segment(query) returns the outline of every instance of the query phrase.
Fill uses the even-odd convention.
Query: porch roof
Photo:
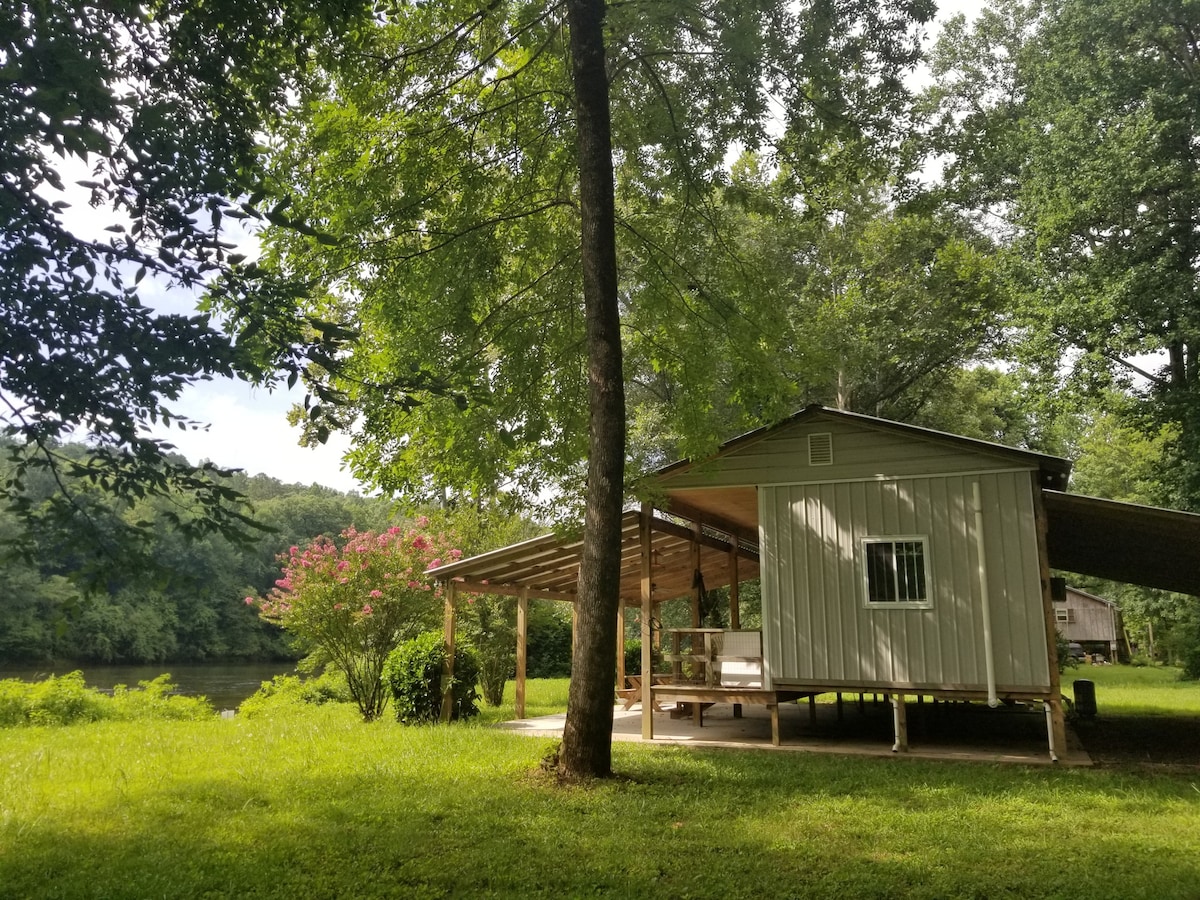
[[[518,596],[525,591],[531,597],[573,601],[578,588],[578,574],[582,551],[582,533],[551,534],[432,569],[427,573],[443,580],[456,581],[460,591]],[[691,591],[696,567],[694,546],[698,546],[700,567],[706,590],[729,585],[733,568],[731,557],[736,548],[738,581],[756,579],[759,575],[757,544],[734,538],[711,527],[695,528],[690,521],[651,516],[651,577],[653,602],[681,597]],[[620,597],[627,606],[641,603],[641,560],[638,510],[625,511],[622,519]]]

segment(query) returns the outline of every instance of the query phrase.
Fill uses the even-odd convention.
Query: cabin
[[[1109,661],[1117,661],[1119,652],[1120,638],[1123,634],[1120,611],[1113,602],[1063,583],[1060,590],[1058,583],[1053,585],[1055,589],[1053,606],[1057,631],[1067,641],[1080,644],[1088,654],[1101,654]]]
[[[647,678],[626,676],[618,646],[618,685],[627,704],[641,701],[642,738],[653,739],[655,711],[670,703],[691,712],[699,726],[708,703],[761,704],[771,712],[773,741],[779,743],[778,704],[828,693],[882,693],[894,706],[895,751],[907,750],[906,705],[910,697],[1003,704],[1024,702],[1044,709],[1051,758],[1065,749],[1065,730],[1057,664],[1051,566],[1200,595],[1200,517],[1067,494],[1068,460],[820,406],[809,406],[783,422],[734,438],[709,459],[677,462],[646,476],[642,507],[623,516],[619,635],[630,609],[639,615],[643,672],[651,672],[651,646],[658,642],[672,671]],[[518,602],[518,710],[523,709],[524,611],[531,596],[572,601],[583,537],[549,535],[439,568],[435,573],[446,585],[447,640],[452,642],[455,592],[474,591],[512,595]],[[740,629],[737,585],[751,577],[761,580],[762,632]],[[704,590],[726,585],[730,588],[729,628],[701,628],[699,609]],[[653,633],[662,602],[690,597],[693,627]]]

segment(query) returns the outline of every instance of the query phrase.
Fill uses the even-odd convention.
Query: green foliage
[[[531,678],[561,678],[570,677],[572,660],[572,634],[571,613],[567,604],[535,600],[530,602],[530,612],[527,637],[527,676]]]
[[[173,407],[186,384],[235,374],[270,381],[315,363],[332,366],[336,337],[279,308],[302,288],[233,253],[225,221],[257,212],[263,173],[257,163],[259,136],[308,58],[314,35],[336,30],[361,4],[234,2],[200,4],[15,0],[0,10],[5,75],[0,85],[0,166],[6,193],[0,213],[0,390],[5,398],[0,431],[20,438],[9,456],[14,467],[2,490],[15,509],[114,572],[149,563],[137,541],[154,533],[143,520],[106,517],[92,508],[98,495],[130,500],[170,496],[180,502],[161,511],[177,530],[192,537],[213,532],[245,540],[258,532],[239,497],[210,463],[195,466],[170,455],[171,444],[150,434],[155,426],[199,427]],[[254,316],[254,325],[229,334],[212,315],[156,312],[145,304],[169,288],[196,292],[207,287]],[[57,481],[58,488],[36,509],[26,505],[21,488],[39,475]],[[83,458],[62,451],[59,443],[83,428],[92,434],[91,451]],[[84,222],[69,220],[70,206],[91,207]]]
[[[62,676],[51,676],[40,682],[30,683],[14,679],[0,680],[0,728],[24,725],[59,726],[105,720],[135,721],[140,720],[179,720],[212,717],[213,709],[203,697],[174,696],[169,674],[164,674],[152,680],[140,682],[137,689],[117,685],[110,696],[86,686],[82,672],[76,671]]]
[[[239,705],[237,713],[241,716],[251,717],[280,712],[293,711],[305,705],[321,705],[327,703],[348,703],[353,702],[344,674],[332,668],[318,677],[303,678],[293,675],[278,675],[269,681],[263,682],[258,691]]]
[[[342,534],[342,546],[325,537],[303,549],[293,545],[283,560],[283,577],[277,580],[275,589],[264,599],[244,598],[247,605],[258,605],[264,618],[277,623],[343,673],[352,696],[366,720],[376,719],[389,701],[380,678],[387,657],[398,644],[435,624],[441,616],[441,590],[423,574],[426,570],[462,556],[444,533],[430,536],[421,531],[394,526],[382,532],[359,532],[352,528]],[[427,520],[419,519],[418,528],[428,524]]]
[[[511,598],[476,595],[467,598],[467,612],[463,619],[464,624],[463,635],[475,650],[479,671],[479,683],[484,701],[492,706],[499,706],[503,699],[505,682],[514,674],[516,641],[516,616],[515,601]]]
[[[255,610],[235,602],[248,592],[266,593],[279,575],[277,555],[293,544],[305,544],[320,534],[335,535],[351,525],[385,523],[393,507],[388,500],[349,495],[316,486],[289,485],[268,477],[235,475],[227,483],[254,502],[256,515],[275,531],[262,533],[252,544],[234,543],[219,535],[189,536],[175,527],[162,511],[185,498],[146,498],[132,503],[97,493],[92,513],[118,520],[146,522],[150,535],[139,541],[138,554],[153,559],[153,565],[114,569],[96,566],[94,558],[72,542],[5,511],[0,511],[0,544],[22,544],[35,548],[32,558],[6,557],[0,578],[0,656],[11,661],[44,662],[59,660],[87,663],[151,663],[229,659],[262,660],[294,658],[295,654],[278,626],[260,620]],[[53,483],[29,478],[23,494],[36,509],[58,488]],[[80,445],[66,445],[61,451],[84,458],[87,452]],[[11,468],[0,460],[0,478],[11,474]]]
[[[397,720],[406,724],[435,722],[440,719],[443,697],[443,673],[446,657],[443,636],[437,632],[428,632],[399,645],[389,656],[383,669],[383,681],[393,701]],[[478,714],[476,687],[479,671],[474,652],[456,645],[454,657],[454,673],[452,693],[452,720],[466,719]]]
[[[1200,184],[1194,176],[1200,132],[1200,82],[1194,77],[1200,12],[1191,0],[994,0],[970,26],[961,18],[947,27],[934,54],[931,100],[938,108],[931,149],[949,161],[940,198],[1003,223],[1008,281],[1018,300],[1011,322],[1018,354],[1053,376],[1069,361],[1077,383],[1092,391],[1137,388],[1144,398],[1139,412],[1151,440],[1162,425],[1174,432],[1171,464],[1155,481],[1172,485],[1175,503],[1190,508],[1200,502],[1200,419],[1197,415],[1200,294],[1197,290],[1200,256],[1195,235],[1200,223]]]
[[[294,186],[291,210],[337,237],[333,244],[283,228],[268,228],[266,264],[310,279],[320,290],[305,308],[315,314],[360,322],[362,338],[340,373],[314,368],[306,376],[346,396],[338,417],[356,436],[350,462],[357,474],[410,496],[431,496],[448,486],[483,497],[501,487],[531,497],[555,483],[573,500],[581,492],[587,429],[580,252],[575,117],[564,7],[501,4],[467,14],[454,3],[392,8],[345,40],[275,132],[270,166],[280,183]],[[624,341],[637,416],[665,418],[670,436],[708,445],[737,426],[776,416],[797,393],[773,353],[793,346],[805,312],[796,312],[795,328],[776,328],[794,303],[795,292],[755,282],[795,255],[766,219],[755,234],[778,246],[777,257],[763,264],[767,249],[742,245],[737,191],[728,191],[727,159],[737,148],[765,146],[785,168],[788,194],[775,209],[830,209],[827,197],[888,168],[906,97],[899,75],[918,58],[918,24],[932,14],[932,4],[739,3],[706,0],[696,5],[609,4],[605,22],[609,62]],[[944,253],[932,262],[937,287],[949,289],[959,264]],[[894,241],[895,253],[910,256],[913,291],[929,259]],[[382,70],[370,60],[407,60]],[[560,498],[550,513],[570,511]]]

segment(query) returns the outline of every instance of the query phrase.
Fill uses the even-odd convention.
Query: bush
[[[569,677],[571,673],[572,633],[570,609],[567,604],[546,601],[531,603],[528,628],[527,659],[527,676],[531,678],[552,678]]]
[[[397,720],[409,724],[439,721],[442,702],[442,678],[445,655],[443,636],[437,632],[428,632],[398,646],[387,658],[383,672],[383,682],[393,701]],[[454,675],[452,720],[465,719],[478,714],[476,686],[478,667],[474,654],[465,648],[456,648],[454,659]]]
[[[329,669],[318,677],[302,678],[295,675],[279,675],[268,681],[263,682],[256,693],[241,703],[238,710],[239,715],[249,717],[285,709],[294,709],[309,705],[320,705],[331,702],[353,702],[344,674],[335,669]]]
[[[150,681],[141,681],[137,689],[130,689],[123,685],[114,686],[112,698],[112,715],[108,717],[124,720],[146,720],[157,719],[180,720],[196,720],[211,716],[214,711],[206,698],[202,696],[188,696],[171,693],[176,689],[169,674],[163,674]]]
[[[0,726],[9,727],[28,725],[60,726],[99,720],[198,719],[213,715],[213,710],[205,698],[174,695],[169,673],[148,681],[140,682],[138,688],[130,689],[118,684],[111,696],[86,686],[82,672],[76,671],[60,676],[51,676],[41,682],[29,683],[14,679],[0,681]]]

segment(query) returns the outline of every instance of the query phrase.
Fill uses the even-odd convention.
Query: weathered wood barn
[[[666,655],[675,677],[637,679],[644,737],[652,738],[654,709],[662,701],[689,703],[699,723],[705,702],[760,703],[770,708],[777,742],[779,702],[826,693],[883,692],[894,702],[896,750],[906,749],[905,698],[915,696],[1002,703],[1016,700],[1044,704],[1051,756],[1063,750],[1065,735],[1056,658],[1050,567],[1200,594],[1200,517],[1065,494],[1071,464],[1063,459],[813,405],[780,424],[742,435],[705,460],[675,463],[646,478],[647,502],[624,518],[621,608],[640,607],[644,673],[650,671],[651,623],[661,602],[694,592],[696,584],[731,587],[730,629],[679,629]],[[448,585],[448,636],[452,636],[455,591],[476,591],[567,600],[573,599],[581,540],[548,536],[443,567],[436,572]],[[737,584],[755,576],[761,579],[762,631],[748,639],[738,626]],[[518,697],[523,693],[523,644],[518,645]]]
[[[1066,584],[1056,585],[1054,603],[1055,623],[1058,631],[1064,639],[1084,646],[1088,653],[1102,652],[1111,662],[1118,659],[1120,643],[1123,633],[1120,609],[1111,601]]]

